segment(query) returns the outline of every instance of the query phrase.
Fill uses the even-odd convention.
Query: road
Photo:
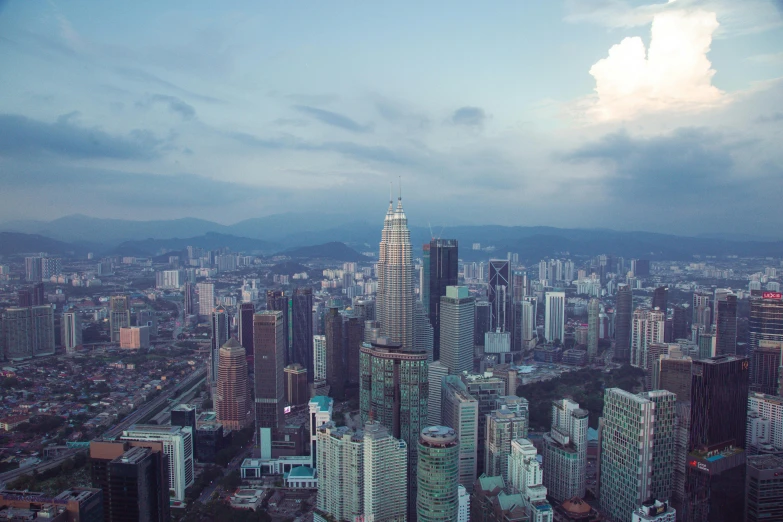
[[[115,438],[132,425],[143,420],[153,411],[166,403],[168,399],[183,390],[187,391],[200,384],[205,379],[206,367],[195,371],[184,380],[151,401],[146,403],[126,417],[121,422],[105,432],[103,436],[109,438]],[[10,471],[0,474],[0,486],[14,480],[20,476],[35,471],[41,472],[58,465],[68,458],[78,453],[88,451],[84,450],[76,450],[41,463],[37,465]]]
[[[243,460],[249,456],[252,450],[252,442],[236,457],[231,461],[225,470],[224,475],[225,476],[235,470],[238,470],[241,466]],[[219,483],[220,479],[218,478],[210,485],[205,488],[199,498],[198,501],[202,503],[207,503],[212,494],[219,488]]]

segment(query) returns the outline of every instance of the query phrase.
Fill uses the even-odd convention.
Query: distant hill
[[[189,246],[212,250],[227,247],[233,252],[243,252],[264,255],[274,251],[277,246],[267,241],[218,233],[208,233],[200,236],[185,238],[155,239],[148,239],[140,241],[130,241],[122,243],[110,251],[110,255],[153,256],[158,256],[170,253],[175,255]]]
[[[78,255],[85,252],[84,248],[78,245],[69,244],[36,234],[29,234],[9,232],[0,232],[0,255],[15,255],[20,254],[45,252],[50,254],[65,255]]]
[[[284,255],[294,259],[326,259],[345,262],[365,262],[371,260],[341,242],[330,242],[324,244],[295,248],[280,252],[275,255]]]

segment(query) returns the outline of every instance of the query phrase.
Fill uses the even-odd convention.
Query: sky
[[[226,223],[283,212],[351,213],[362,219],[384,218],[389,190],[402,193],[409,220],[420,225],[493,224],[652,231],[681,234],[753,234],[783,238],[783,146],[783,0],[685,0],[650,2],[611,0],[371,2],[276,2],[0,0],[0,220],[53,219],[70,214],[142,220],[195,217]]]

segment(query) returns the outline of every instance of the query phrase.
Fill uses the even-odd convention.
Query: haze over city
[[[58,218],[73,213],[128,219],[199,217],[229,224],[248,218],[292,211],[346,211],[373,220],[390,184],[401,176],[409,214],[417,223],[534,225],[596,227],[682,234],[725,233],[780,237],[783,151],[778,145],[783,124],[783,3],[776,1],[683,0],[658,2],[568,0],[554,2],[344,4],[340,3],[271,4],[241,1],[233,4],[132,2],[119,6],[102,2],[0,2],[0,58],[5,68],[0,109],[0,221]]]

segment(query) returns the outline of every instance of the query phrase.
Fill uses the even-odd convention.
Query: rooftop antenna
[[[393,182],[390,182],[390,203],[392,203],[393,199],[393,195],[392,197],[393,191]]]
[[[399,198],[397,199],[401,200],[401,176],[399,176]]]
[[[431,236],[431,239],[435,239],[432,229],[431,223],[429,221],[428,224]]]

